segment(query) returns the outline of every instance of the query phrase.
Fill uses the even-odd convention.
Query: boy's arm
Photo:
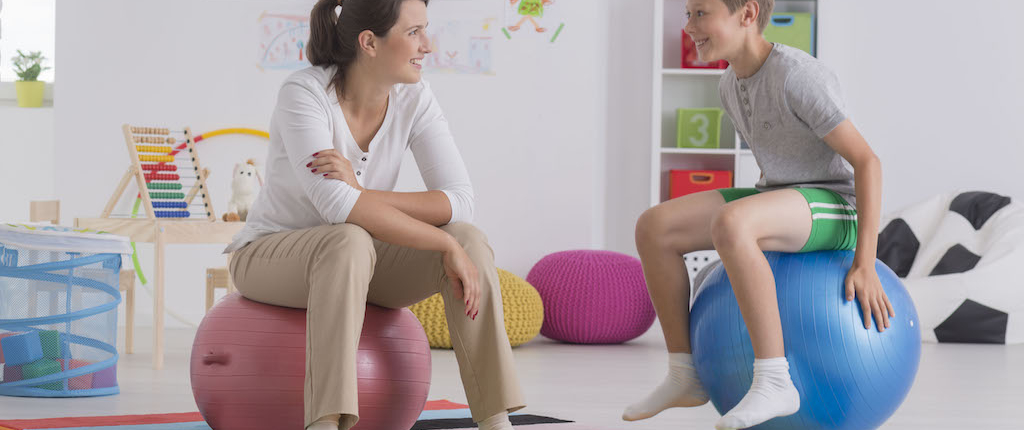
[[[853,166],[855,177],[855,192],[857,197],[858,231],[855,265],[874,266],[877,249],[877,237],[879,225],[882,176],[880,160],[850,120],[846,119],[824,137],[825,142]]]
[[[880,332],[890,325],[887,317],[895,317],[894,311],[882,288],[874,267],[877,251],[877,240],[880,214],[882,177],[880,160],[850,120],[846,119],[824,137],[824,141],[834,150],[848,161],[854,168],[858,218],[857,243],[853,265],[846,280],[847,301],[853,300],[855,291],[863,312],[865,327],[869,329],[872,313]]]

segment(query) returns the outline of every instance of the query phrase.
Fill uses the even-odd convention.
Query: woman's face
[[[430,42],[425,32],[427,24],[427,15],[426,4],[420,0],[405,0],[401,5],[399,17],[396,23],[381,40],[377,58],[381,71],[391,78],[391,80],[400,83],[415,83],[420,81],[423,60],[426,54],[431,53]]]

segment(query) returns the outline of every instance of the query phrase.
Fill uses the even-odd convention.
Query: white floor
[[[528,406],[523,412],[573,420],[604,429],[711,429],[718,415],[710,404],[698,408],[669,410],[649,420],[632,423],[621,422],[620,415],[625,405],[645,394],[660,381],[666,366],[660,331],[656,324],[647,334],[629,343],[615,346],[583,346],[562,344],[540,337],[514,350]],[[1024,430],[1024,346],[924,344],[920,368],[914,388],[901,408],[882,428],[886,430],[932,430],[949,429]],[[180,412],[197,411],[189,385],[188,360],[194,330],[170,330],[167,334],[166,368],[160,371],[151,370],[149,330],[139,328],[135,355],[123,355],[118,367],[121,394],[107,397],[70,399],[45,399],[0,397],[0,417],[9,419]],[[458,402],[465,402],[453,352],[434,350],[433,355],[433,375],[430,399],[448,399]]]

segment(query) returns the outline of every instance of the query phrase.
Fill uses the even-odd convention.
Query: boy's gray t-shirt
[[[775,43],[763,66],[753,76],[738,80],[731,66],[724,73],[718,86],[725,110],[744,139],[749,145],[763,176],[755,187],[762,191],[799,187],[828,189],[835,191],[856,207],[853,169],[847,161],[824,142],[823,138],[847,118],[837,77],[817,59],[798,49]]]

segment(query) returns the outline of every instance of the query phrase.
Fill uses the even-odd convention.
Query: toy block
[[[32,332],[24,333],[11,336],[0,339],[0,343],[4,352],[5,363],[9,365],[22,365],[34,362],[43,358],[42,346],[38,332]]]
[[[59,332],[52,330],[44,330],[39,332],[39,335],[44,358],[56,359],[70,357],[70,351],[68,343],[63,341]]]
[[[60,373],[62,371],[61,366],[56,360],[44,358],[22,366],[23,379],[27,380]],[[59,391],[64,389],[62,381],[55,381],[36,386],[33,388],[39,388]]]

